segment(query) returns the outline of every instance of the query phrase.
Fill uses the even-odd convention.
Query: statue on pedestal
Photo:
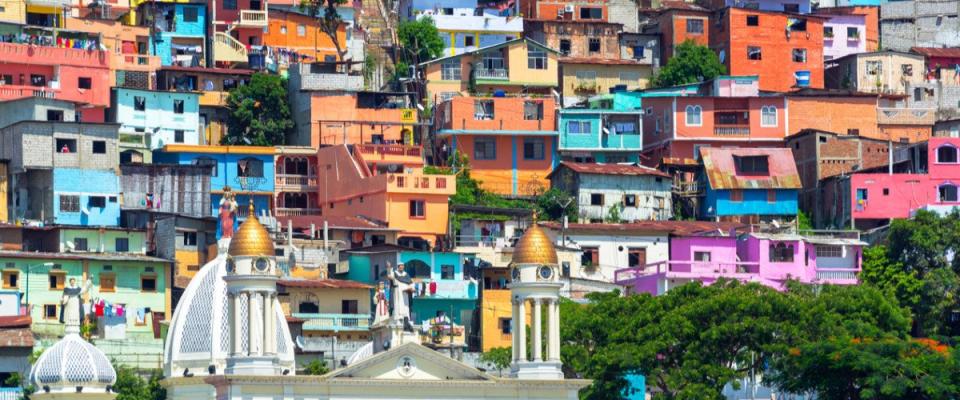
[[[88,279],[85,283],[83,287],[78,286],[76,278],[70,278],[68,286],[64,288],[61,300],[60,321],[66,325],[65,333],[68,334],[74,333],[79,334],[83,316],[83,309],[81,297],[87,293],[92,285],[92,281]]]
[[[388,278],[392,283],[391,294],[392,292],[393,309],[392,320],[395,322],[402,322],[405,331],[412,332],[413,328],[410,322],[410,306],[411,302],[410,297],[413,291],[413,285],[412,278],[405,272],[403,263],[398,264],[397,268],[393,269],[387,262]]]
[[[385,282],[381,281],[378,284],[374,299],[376,305],[374,323],[375,326],[384,323],[390,319],[389,303],[389,299]]]
[[[223,188],[223,196],[219,203],[218,216],[218,239],[227,239],[232,238],[237,222],[237,209],[238,205],[235,199],[235,194],[228,185]]]

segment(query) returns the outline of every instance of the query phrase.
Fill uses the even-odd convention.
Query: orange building
[[[270,7],[268,27],[263,36],[263,44],[270,47],[281,48],[294,52],[313,60],[340,61],[336,48],[331,38],[320,30],[320,19],[311,17],[300,12],[298,8],[284,7]],[[338,41],[342,49],[346,49],[347,41],[346,24],[341,23],[337,33]]]
[[[882,140],[890,140],[903,143],[913,143],[927,140],[931,135],[935,117],[933,110],[903,108],[895,106],[899,96],[879,96],[875,94],[840,91],[803,90],[794,92],[786,96],[789,118],[790,136],[806,129],[810,129]]]
[[[455,175],[424,174],[422,167],[422,155],[409,146],[380,147],[335,145],[321,148],[318,152],[317,179],[321,214],[325,216],[361,216],[365,218],[386,223],[387,227],[399,230],[397,242],[401,246],[420,247],[424,244],[433,246],[440,237],[446,235],[449,215],[448,198],[456,193]]]
[[[608,15],[608,6],[609,0],[518,0],[520,3],[520,11],[524,18],[539,19],[549,19],[553,20],[557,19],[575,21],[607,21]]]
[[[739,8],[726,8],[717,12],[714,27],[710,34],[710,47],[720,55],[720,60],[725,64],[730,75],[758,75],[760,79],[760,90],[784,92],[797,88],[801,77],[809,76],[808,88],[824,88],[823,31],[824,17],[810,15],[774,12]]]
[[[559,160],[557,152],[556,102],[553,97],[457,97],[443,103],[437,107],[438,138],[441,142],[441,153],[439,157],[445,160],[451,152],[458,151],[469,159],[471,177],[480,181],[482,188],[498,194],[516,196],[527,196],[541,193],[550,187],[547,176]]]
[[[657,22],[657,29],[661,35],[663,53],[661,57],[661,64],[665,65],[674,52],[677,46],[688,40],[700,45],[708,46],[710,42],[710,26],[709,21],[710,13],[707,9],[690,3],[675,1],[663,2],[663,7],[654,18]]]

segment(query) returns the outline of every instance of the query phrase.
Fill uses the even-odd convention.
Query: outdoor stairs
[[[365,47],[366,57],[373,57],[376,61],[376,72],[370,75],[372,82],[368,82],[370,90],[375,90],[383,88],[389,80],[390,75],[395,68],[394,49],[396,42],[396,23],[395,19],[398,14],[391,12],[391,8],[384,2],[389,0],[360,0],[361,6],[361,16],[360,23],[364,30],[365,36]],[[400,3],[395,0],[390,3]]]

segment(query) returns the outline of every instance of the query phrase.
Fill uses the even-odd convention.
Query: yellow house
[[[628,90],[643,89],[647,87],[654,74],[653,66],[649,64],[641,64],[631,60],[600,60],[577,58],[579,59],[561,59],[560,64],[562,81],[561,86],[565,105],[569,104],[568,99],[584,99],[599,94],[610,93],[610,89],[617,86],[623,86]]]
[[[550,95],[552,89],[557,87],[559,73],[558,52],[542,44],[526,38],[520,38],[466,52],[462,54],[440,58],[419,64],[427,83],[427,99],[435,104],[459,95],[463,96],[501,93],[508,94],[537,94]]]
[[[0,0],[0,22],[7,22],[20,24],[24,24],[26,21],[26,2],[23,0]]]

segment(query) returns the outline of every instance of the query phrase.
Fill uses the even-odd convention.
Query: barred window
[[[59,199],[60,203],[60,212],[79,212],[80,208],[79,203],[80,199],[80,195],[60,195]]]
[[[832,245],[818,245],[815,248],[817,258],[829,257],[827,258],[842,258],[843,256],[842,246]]]
[[[461,80],[461,63],[459,59],[450,60],[444,61],[441,65],[442,80],[453,81],[457,81]]]

